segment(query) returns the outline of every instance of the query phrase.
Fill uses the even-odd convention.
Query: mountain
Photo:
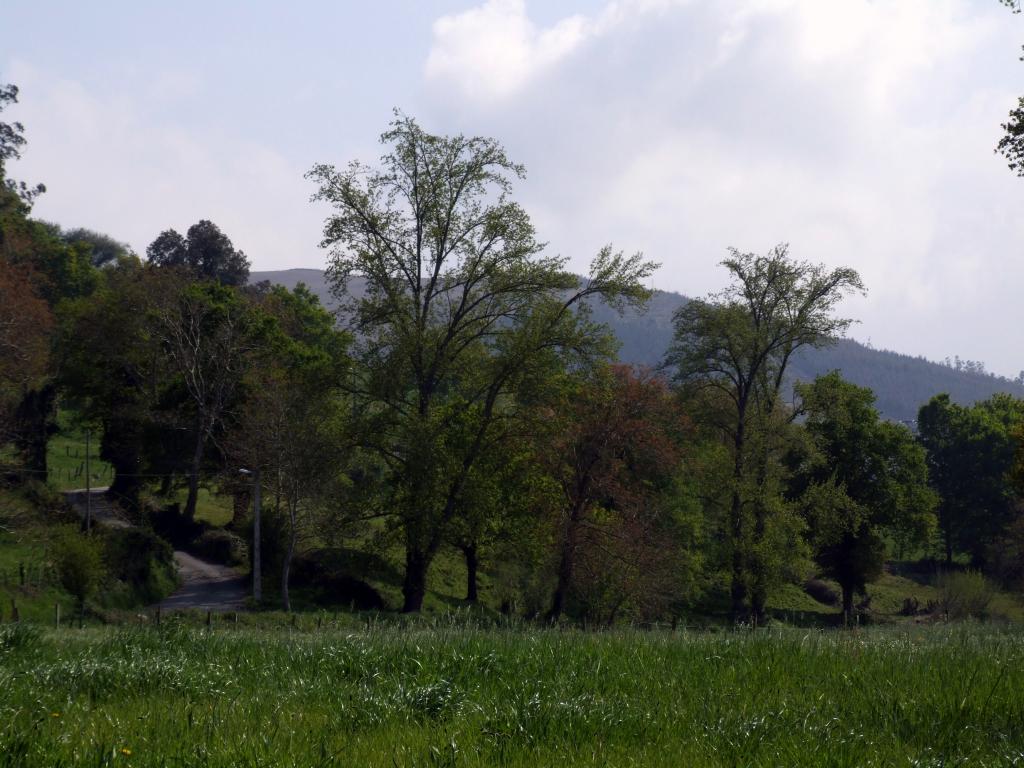
[[[872,348],[850,339],[844,339],[825,349],[804,351],[791,364],[792,378],[805,381],[832,370],[839,370],[844,378],[858,385],[869,387],[876,393],[878,410],[887,418],[904,421],[915,420],[919,407],[936,394],[946,392],[956,402],[967,405],[1002,391],[1024,399],[1024,386],[994,375],[956,369],[918,357]],[[642,365],[655,366],[659,364],[672,339],[672,318],[676,309],[688,300],[678,293],[656,291],[643,315],[630,310],[620,316],[605,305],[595,306],[594,317],[612,327],[621,344],[619,357],[622,361]],[[326,306],[333,308],[338,304],[331,296],[324,273],[315,269],[293,269],[280,271],[254,272],[250,277],[251,282],[268,281],[291,289],[301,282],[318,295]]]

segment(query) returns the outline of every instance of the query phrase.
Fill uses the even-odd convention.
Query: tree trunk
[[[15,445],[22,457],[26,468],[36,475],[41,481],[46,482],[48,468],[47,457],[48,441],[55,431],[56,399],[57,392],[54,384],[49,383],[40,388],[27,390],[18,405],[15,414],[16,429],[15,436]]]
[[[134,517],[140,510],[140,493],[142,484],[139,472],[141,466],[140,431],[136,422],[122,419],[111,419],[105,423],[100,449],[100,457],[110,463],[114,470],[114,477],[109,487],[107,494],[111,501],[118,503]]]
[[[198,494],[199,484],[199,477],[205,446],[204,432],[200,429],[198,433],[194,451],[190,466],[190,470],[188,482],[188,494],[185,506],[184,513],[187,520],[194,520]]]
[[[578,501],[574,504],[567,523],[557,573],[557,581],[551,604],[547,617],[550,621],[555,621],[561,616],[565,609],[567,600],[572,584],[575,564],[576,536],[576,530],[578,523],[582,516],[584,502]]]
[[[853,616],[853,610],[854,588],[853,584],[841,583],[843,615],[844,617],[844,625],[848,627],[852,624]]]
[[[477,577],[479,561],[477,547],[475,543],[461,545],[465,560],[467,572],[467,580],[466,601],[472,603],[478,603],[478,581]]]
[[[402,591],[404,599],[402,613],[417,613],[421,611],[426,589],[426,580],[430,559],[427,553],[407,545],[405,574]]]
[[[744,621],[747,617],[746,600],[747,596],[745,559],[743,549],[742,500],[738,488],[733,491],[730,516],[732,544],[731,583],[730,591],[731,619],[734,624]]]
[[[768,585],[767,566],[761,553],[762,549],[759,545],[763,543],[766,532],[766,509],[763,499],[759,498],[756,504],[754,538],[755,553],[753,560],[753,583],[751,591],[751,620],[755,626],[765,626],[767,617],[766,608]],[[764,483],[763,472],[759,472],[759,483]]]
[[[245,520],[248,515],[252,500],[249,488],[236,488],[233,493],[232,500],[233,505],[231,522],[229,523],[228,527],[234,530],[241,530]]]
[[[283,609],[287,612],[291,611],[289,588],[290,567],[293,559],[297,535],[296,528],[296,516],[294,506],[289,505],[290,521],[290,534],[287,548],[283,562],[282,569],[282,591]]]
[[[730,589],[731,619],[734,624],[744,621],[747,617],[746,600],[747,596],[746,575],[746,560],[743,548],[745,544],[743,540],[743,516],[741,488],[744,470],[745,428],[744,430],[745,409],[741,406],[734,441],[734,455],[733,484],[730,511],[730,531],[732,542],[731,585]]]

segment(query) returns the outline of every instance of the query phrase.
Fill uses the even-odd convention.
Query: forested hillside
[[[1004,392],[1024,398],[1024,387],[1006,379],[987,374],[961,370],[922,358],[886,350],[873,349],[853,340],[843,340],[833,347],[802,352],[792,364],[792,375],[795,380],[809,381],[832,370],[839,370],[846,380],[875,391],[879,411],[887,418],[904,421],[915,420],[919,408],[937,393],[948,393],[954,402],[966,405],[989,398],[995,393]],[[620,359],[625,362],[654,366],[660,364],[672,338],[672,315],[687,298],[674,292],[656,291],[643,315],[628,309],[623,317],[603,306],[595,308],[595,317],[613,328],[621,344]],[[330,295],[324,272],[314,269],[293,269],[280,271],[252,272],[251,282],[268,281],[291,289],[300,282],[306,284],[328,308],[337,305]]]

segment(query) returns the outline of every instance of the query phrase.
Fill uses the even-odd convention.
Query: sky
[[[1008,113],[1024,90],[1024,21],[993,0],[410,0],[291,2],[178,2],[8,0],[0,11],[0,80],[21,87],[20,102],[2,116],[24,123],[29,144],[10,175],[49,188],[33,209],[37,218],[103,231],[143,252],[160,231],[210,218],[250,257],[254,270],[326,266],[326,253],[317,247],[327,209],[309,201],[313,188],[303,175],[315,163],[374,162],[386,150],[377,141],[398,107],[434,133],[494,136],[529,173],[514,189],[548,247],[581,273],[604,244],[662,263],[652,286],[697,297],[723,288],[729,278],[720,264],[730,248],[761,253],[784,241],[797,259],[859,269],[869,293],[844,302],[841,312],[858,320],[850,335],[877,347],[937,359],[957,355],[1012,377],[1024,368],[1024,257],[1024,184],[993,151]]]

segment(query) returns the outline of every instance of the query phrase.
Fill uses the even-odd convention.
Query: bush
[[[224,529],[211,529],[206,531],[189,546],[190,551],[198,557],[214,562],[232,566],[248,563],[248,544],[239,536]]]
[[[98,538],[81,534],[78,530],[72,527],[68,527],[61,530],[57,537],[53,551],[53,558],[61,584],[65,590],[78,599],[80,605],[84,605],[85,600],[93,594],[103,581],[106,571],[103,559],[103,550],[101,542]]]
[[[974,618],[983,619],[988,617],[990,605],[995,595],[995,588],[979,571],[945,572],[938,577],[936,586],[939,591],[938,607],[947,619],[955,619]]]
[[[201,522],[189,519],[181,511],[180,505],[176,503],[164,506],[149,505],[146,511],[154,531],[162,538],[168,541],[176,548],[183,549],[188,547],[206,531],[206,526]]]
[[[357,610],[383,610],[387,607],[380,593],[372,586],[353,574],[386,570],[386,564],[381,563],[375,568],[371,566],[378,560],[370,555],[347,550],[345,554],[337,550],[319,550],[295,557],[291,574],[291,581],[294,586],[312,588],[318,592],[318,603],[335,605],[351,605]]]
[[[920,611],[920,601],[915,597],[911,596],[911,597],[904,598],[900,612],[901,615],[906,616],[916,616]]]
[[[172,548],[168,543],[151,532],[136,528],[107,529],[104,535],[107,554],[107,562],[111,564],[111,576],[124,584],[127,589],[121,590],[123,598],[113,601],[125,607],[150,604],[161,600],[174,590],[177,580]]]
[[[838,605],[840,598],[840,594],[827,583],[819,579],[810,579],[804,583],[804,592],[820,603],[830,606],[834,606]]]

